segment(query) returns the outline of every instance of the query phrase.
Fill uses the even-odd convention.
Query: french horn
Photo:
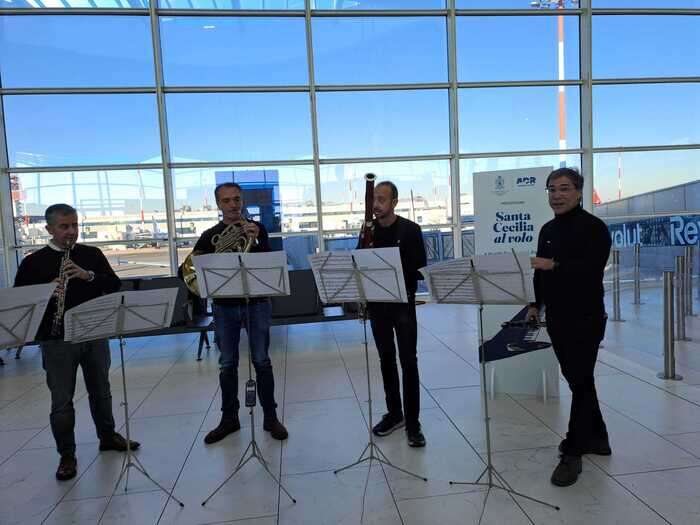
[[[225,253],[236,252],[245,253],[249,252],[254,242],[253,238],[246,235],[244,228],[248,221],[243,220],[228,225],[221,233],[213,235],[211,242],[214,249],[214,253]],[[201,255],[203,252],[193,250],[186,258],[183,263],[182,272],[184,282],[190,291],[200,298],[200,293],[197,281],[197,276],[192,258],[197,255]]]

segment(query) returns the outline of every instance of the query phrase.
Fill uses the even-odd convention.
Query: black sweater
[[[418,270],[427,265],[427,258],[421,229],[419,225],[398,215],[393,224],[387,227],[383,227],[374,219],[373,248],[399,247],[400,255],[404,276],[406,289],[409,295],[415,295],[418,280],[423,280],[423,276]]]
[[[212,242],[214,235],[220,234],[228,226],[222,221],[211,228],[203,232],[194,247],[194,251],[203,254],[215,253],[215,248]],[[257,238],[257,242],[251,246],[250,253],[267,252],[271,251],[268,233],[264,225],[256,221],[248,221],[258,226],[259,232]],[[228,298],[230,299],[214,299],[213,303],[222,305],[236,305],[245,304],[243,299]],[[251,301],[262,300],[267,299],[251,299]]]
[[[601,315],[605,313],[603,278],[605,268],[611,248],[611,238],[607,226],[603,221],[579,207],[558,216],[544,225],[539,233],[537,256],[554,259],[558,266],[552,271],[535,270],[534,281],[537,305],[546,307],[548,319],[573,315]]]
[[[95,278],[90,282],[77,278],[70,279],[66,290],[65,305],[64,313],[73,307],[100,296],[118,291],[121,286],[121,281],[114,272],[106,258],[98,248],[77,243],[71,250],[70,259],[78,266],[87,271],[95,272]],[[47,246],[24,258],[19,267],[14,282],[15,287],[28,285],[49,283],[58,277],[63,253]],[[56,308],[56,302],[55,298],[49,302],[35,339],[44,340],[51,339],[50,333]],[[58,338],[63,338],[62,332]]]

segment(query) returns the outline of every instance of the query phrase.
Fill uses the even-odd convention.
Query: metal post
[[[633,304],[637,305],[641,304],[640,291],[640,271],[641,247],[639,243],[634,245],[634,299]]]
[[[620,302],[620,255],[619,250],[612,250],[613,268],[613,316],[611,321],[622,321],[621,317]]]
[[[685,321],[685,257],[681,255],[676,257],[675,276],[675,310],[676,340],[682,341],[689,340],[686,338]]]
[[[685,246],[685,260],[686,264],[685,281],[685,316],[694,316],[693,307],[692,282],[693,262],[693,246]]]
[[[681,376],[675,373],[674,339],[673,336],[674,314],[674,271],[664,271],[664,296],[663,307],[664,315],[663,334],[664,356],[664,371],[656,375],[661,379],[682,380]]]

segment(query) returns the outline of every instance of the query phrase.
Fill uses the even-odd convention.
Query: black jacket
[[[374,219],[374,238],[373,248],[399,247],[401,261],[404,275],[406,290],[409,295],[415,295],[417,288],[417,280],[423,280],[423,276],[418,270],[427,265],[427,258],[421,229],[419,225],[398,215],[396,220],[390,227],[383,227]]]
[[[535,270],[534,281],[537,306],[545,305],[547,312],[547,319],[553,319],[573,315],[603,315],[605,311],[603,277],[611,247],[611,238],[607,226],[603,221],[579,207],[567,213],[556,217],[542,226],[538,240],[537,257],[552,258],[558,264],[553,271]]]
[[[76,278],[70,280],[66,289],[65,306],[65,312],[74,307],[87,301],[120,290],[121,282],[102,253],[98,248],[77,243],[71,250],[70,259],[77,265],[85,270],[95,272],[95,279],[90,282]],[[28,285],[49,283],[58,277],[63,253],[47,246],[23,258],[16,275],[14,285],[15,287]],[[48,305],[36,336],[36,341],[51,339],[50,333],[56,309],[56,300],[52,299]],[[62,333],[59,338],[64,338]]]

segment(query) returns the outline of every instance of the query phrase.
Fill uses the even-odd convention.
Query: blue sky
[[[4,87],[129,87],[154,85],[150,30],[148,17],[0,16],[0,78]],[[11,164],[66,165],[157,161],[160,154],[158,121],[154,94],[123,95],[77,95],[5,96],[4,103]],[[303,85],[308,82],[304,18],[264,18],[168,17],[161,19],[165,84],[173,86]],[[172,156],[180,159],[218,161],[305,160],[312,156],[310,108],[308,93],[243,94],[169,94],[166,98]],[[438,17],[313,19],[316,83],[347,84],[447,82],[446,19]],[[367,156],[442,154],[450,151],[447,90],[321,92],[317,93],[320,155],[324,158]],[[700,16],[598,16],[594,18],[593,65],[595,78],[674,76],[700,76]],[[700,143],[700,83],[594,87],[594,145],[603,147]],[[462,82],[557,79],[556,17],[465,17],[458,19],[458,75]],[[558,148],[557,93],[556,87],[461,89],[459,98],[460,150],[468,153]],[[683,152],[673,155],[666,153],[623,155],[625,195],[697,179],[697,154]],[[436,173],[444,173],[444,164],[415,163],[408,168],[405,186],[427,194],[434,191]],[[616,196],[617,155],[598,155],[596,161],[596,185],[604,199]],[[578,78],[578,20],[566,16],[565,79]],[[577,87],[566,88],[568,147],[579,147],[579,96]],[[526,0],[464,2],[459,7],[529,7]],[[672,6],[668,3],[600,0],[596,7]],[[347,187],[340,175],[336,183],[325,187],[329,200],[340,198]],[[409,7],[441,8],[441,0],[402,2]],[[498,170],[528,164],[524,159],[499,159]],[[367,8],[396,6],[395,2],[345,3]],[[699,1],[674,1],[675,6],[698,7]],[[329,8],[333,5],[319,0],[318,7]]]

